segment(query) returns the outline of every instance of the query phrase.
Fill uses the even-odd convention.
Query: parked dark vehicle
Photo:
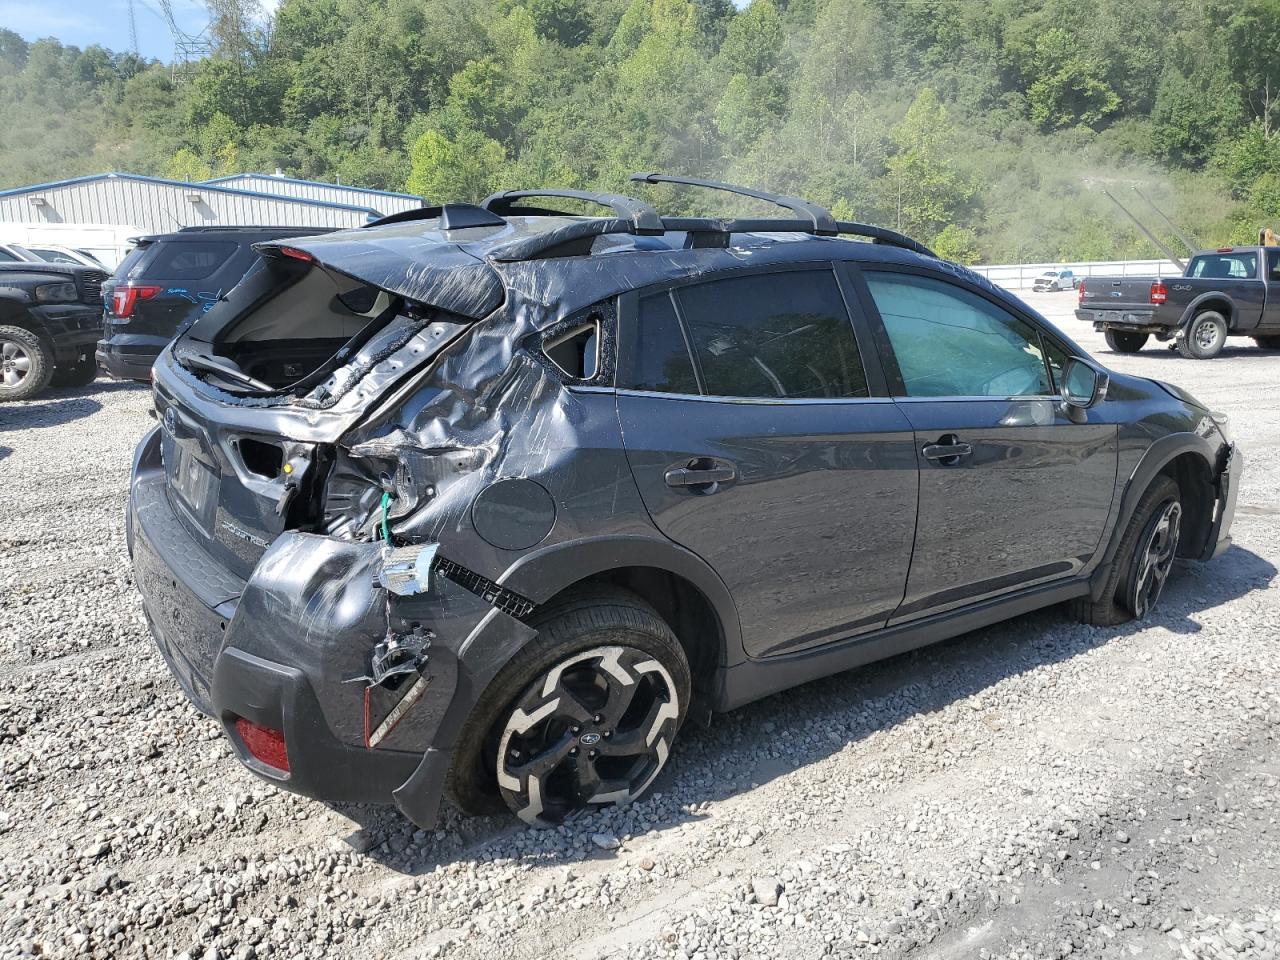
[[[1227,547],[1242,463],[1219,416],[1173,386],[1107,371],[1020,300],[892,230],[835,220],[820,206],[725,185],[648,175],[771,199],[791,211],[786,219],[666,218],[634,198],[560,191],[513,192],[388,218],[363,229],[261,245],[264,265],[164,351],[154,367],[157,425],[138,446],[128,508],[129,549],[154,638],[188,697],[221,722],[240,760],[269,782],[329,801],[393,802],[418,825],[432,824],[444,793],[469,813],[507,806],[531,825],[555,824],[577,810],[637,798],[655,781],[683,721],[1049,605],[1064,603],[1085,623],[1116,624],[1149,612],[1178,557],[1207,560]],[[611,217],[578,217],[531,204],[586,198],[610,208]]]
[[[65,264],[0,262],[0,401],[26,400],[50,386],[83,386],[93,381],[97,369],[93,351],[102,329],[102,283],[108,274],[103,270]]]
[[[1091,277],[1081,284],[1076,317],[1093,323],[1095,330],[1104,331],[1108,346],[1117,352],[1132,353],[1139,351],[1153,334],[1160,341],[1172,341],[1182,356],[1193,359],[1207,359],[1219,355],[1229,336],[1249,336],[1263,349],[1280,349],[1280,247],[1226,247],[1194,254],[1181,278]]]
[[[149,381],[151,367],[162,348],[236,285],[257,259],[252,244],[284,237],[317,235],[328,230],[279,226],[248,226],[244,227],[188,227],[177,232],[139,238],[103,289],[106,300],[104,339],[97,346],[97,359],[109,374],[119,379]]]

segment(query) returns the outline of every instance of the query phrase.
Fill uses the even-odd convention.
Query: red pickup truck
[[[1248,336],[1265,349],[1280,349],[1280,247],[1245,247],[1227,247],[1195,253],[1181,277],[1160,278],[1088,277],[1080,286],[1076,318],[1091,322],[1096,330],[1104,331],[1108,345],[1120,353],[1138,352],[1153,334],[1160,341],[1172,341],[1183,357],[1206,360],[1220,353],[1228,336]]]

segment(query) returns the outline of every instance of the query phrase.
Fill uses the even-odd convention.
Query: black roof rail
[[[604,193],[566,189],[534,189],[530,190],[513,190],[497,192],[485,198],[480,205],[485,210],[500,214],[504,213],[535,212],[527,208],[523,210],[515,205],[518,200],[530,197],[539,197],[573,199],[596,204],[610,209],[619,219],[630,221],[632,232],[639,235],[661,235],[666,231],[662,219],[654,208],[640,200],[620,194]]]
[[[934,259],[941,259],[932,250],[908,236],[892,229],[851,221],[837,221],[837,233],[841,235],[850,235],[866,237],[878,243],[904,248]]]
[[[759,200],[783,207],[808,220],[808,226],[800,231],[819,235],[832,236],[838,233],[837,224],[832,214],[822,206],[800,198],[771,193],[737,185],[717,181],[649,172],[641,172],[630,175],[630,181],[652,184],[668,183],[698,187],[726,192]]]

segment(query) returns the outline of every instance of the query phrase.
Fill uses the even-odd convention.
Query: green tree
[[[920,91],[903,118],[891,131],[891,139],[898,150],[886,161],[888,194],[895,210],[896,226],[927,235],[941,230],[958,206],[970,198],[973,191],[953,162],[955,135],[943,106],[933,90],[926,87]]]
[[[410,153],[410,172],[405,189],[432,202],[477,201],[497,187],[506,158],[501,144],[476,131],[460,131],[452,139],[435,130],[428,130],[416,140]]]
[[[942,258],[967,265],[977,263],[980,258],[978,237],[975,231],[969,228],[952,223],[947,225],[933,240],[932,249]]]
[[[1121,106],[1120,96],[1106,83],[1106,65],[1099,58],[1088,53],[1078,34],[1061,27],[1055,27],[1041,33],[1035,43],[1034,79],[1027,91],[1032,120],[1044,129],[1055,129],[1081,124],[1092,126],[1116,112]]]

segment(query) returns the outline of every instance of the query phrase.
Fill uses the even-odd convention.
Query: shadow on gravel
[[[68,392],[64,399],[54,399],[44,395],[41,400],[20,404],[7,404],[0,407],[0,437],[7,430],[25,430],[60,426],[89,416],[101,410],[103,405],[99,401],[78,392]]]
[[[1127,359],[1140,362],[1180,364],[1193,364],[1201,361],[1185,359],[1175,350],[1164,344],[1149,346],[1135,354],[1125,354],[1105,348],[1093,351],[1097,354],[1104,354],[1114,356],[1122,356]],[[1229,358],[1252,360],[1273,360],[1280,356],[1280,351],[1259,348],[1246,341],[1240,341],[1234,346],[1231,340],[1214,359]]]
[[[1050,608],[859,669],[824,678],[714,718],[708,728],[685,727],[671,759],[654,787],[655,791],[677,797],[682,805],[724,800],[830,756],[919,715],[931,714],[990,688],[1006,678],[1070,659],[1145,629],[1162,628],[1184,635],[1202,630],[1197,615],[1270,585],[1278,572],[1271,562],[1236,545],[1210,564],[1180,563],[1155,613],[1147,621],[1106,628],[1083,626],[1067,619],[1061,608]],[[642,801],[634,809],[647,822],[632,830],[629,811],[606,812],[582,817],[554,831],[528,831],[511,816],[468,818],[445,806],[431,844],[422,850],[409,845],[414,827],[391,808],[335,807],[358,822],[371,843],[366,856],[406,876],[426,873],[438,865],[465,860],[509,859],[531,865],[575,865],[616,856],[598,849],[589,839],[594,834],[669,830],[703,817],[666,806],[659,812]],[[973,707],[990,730],[998,731],[1003,723],[998,704],[989,708],[975,700]],[[923,742],[910,751],[929,749]]]

